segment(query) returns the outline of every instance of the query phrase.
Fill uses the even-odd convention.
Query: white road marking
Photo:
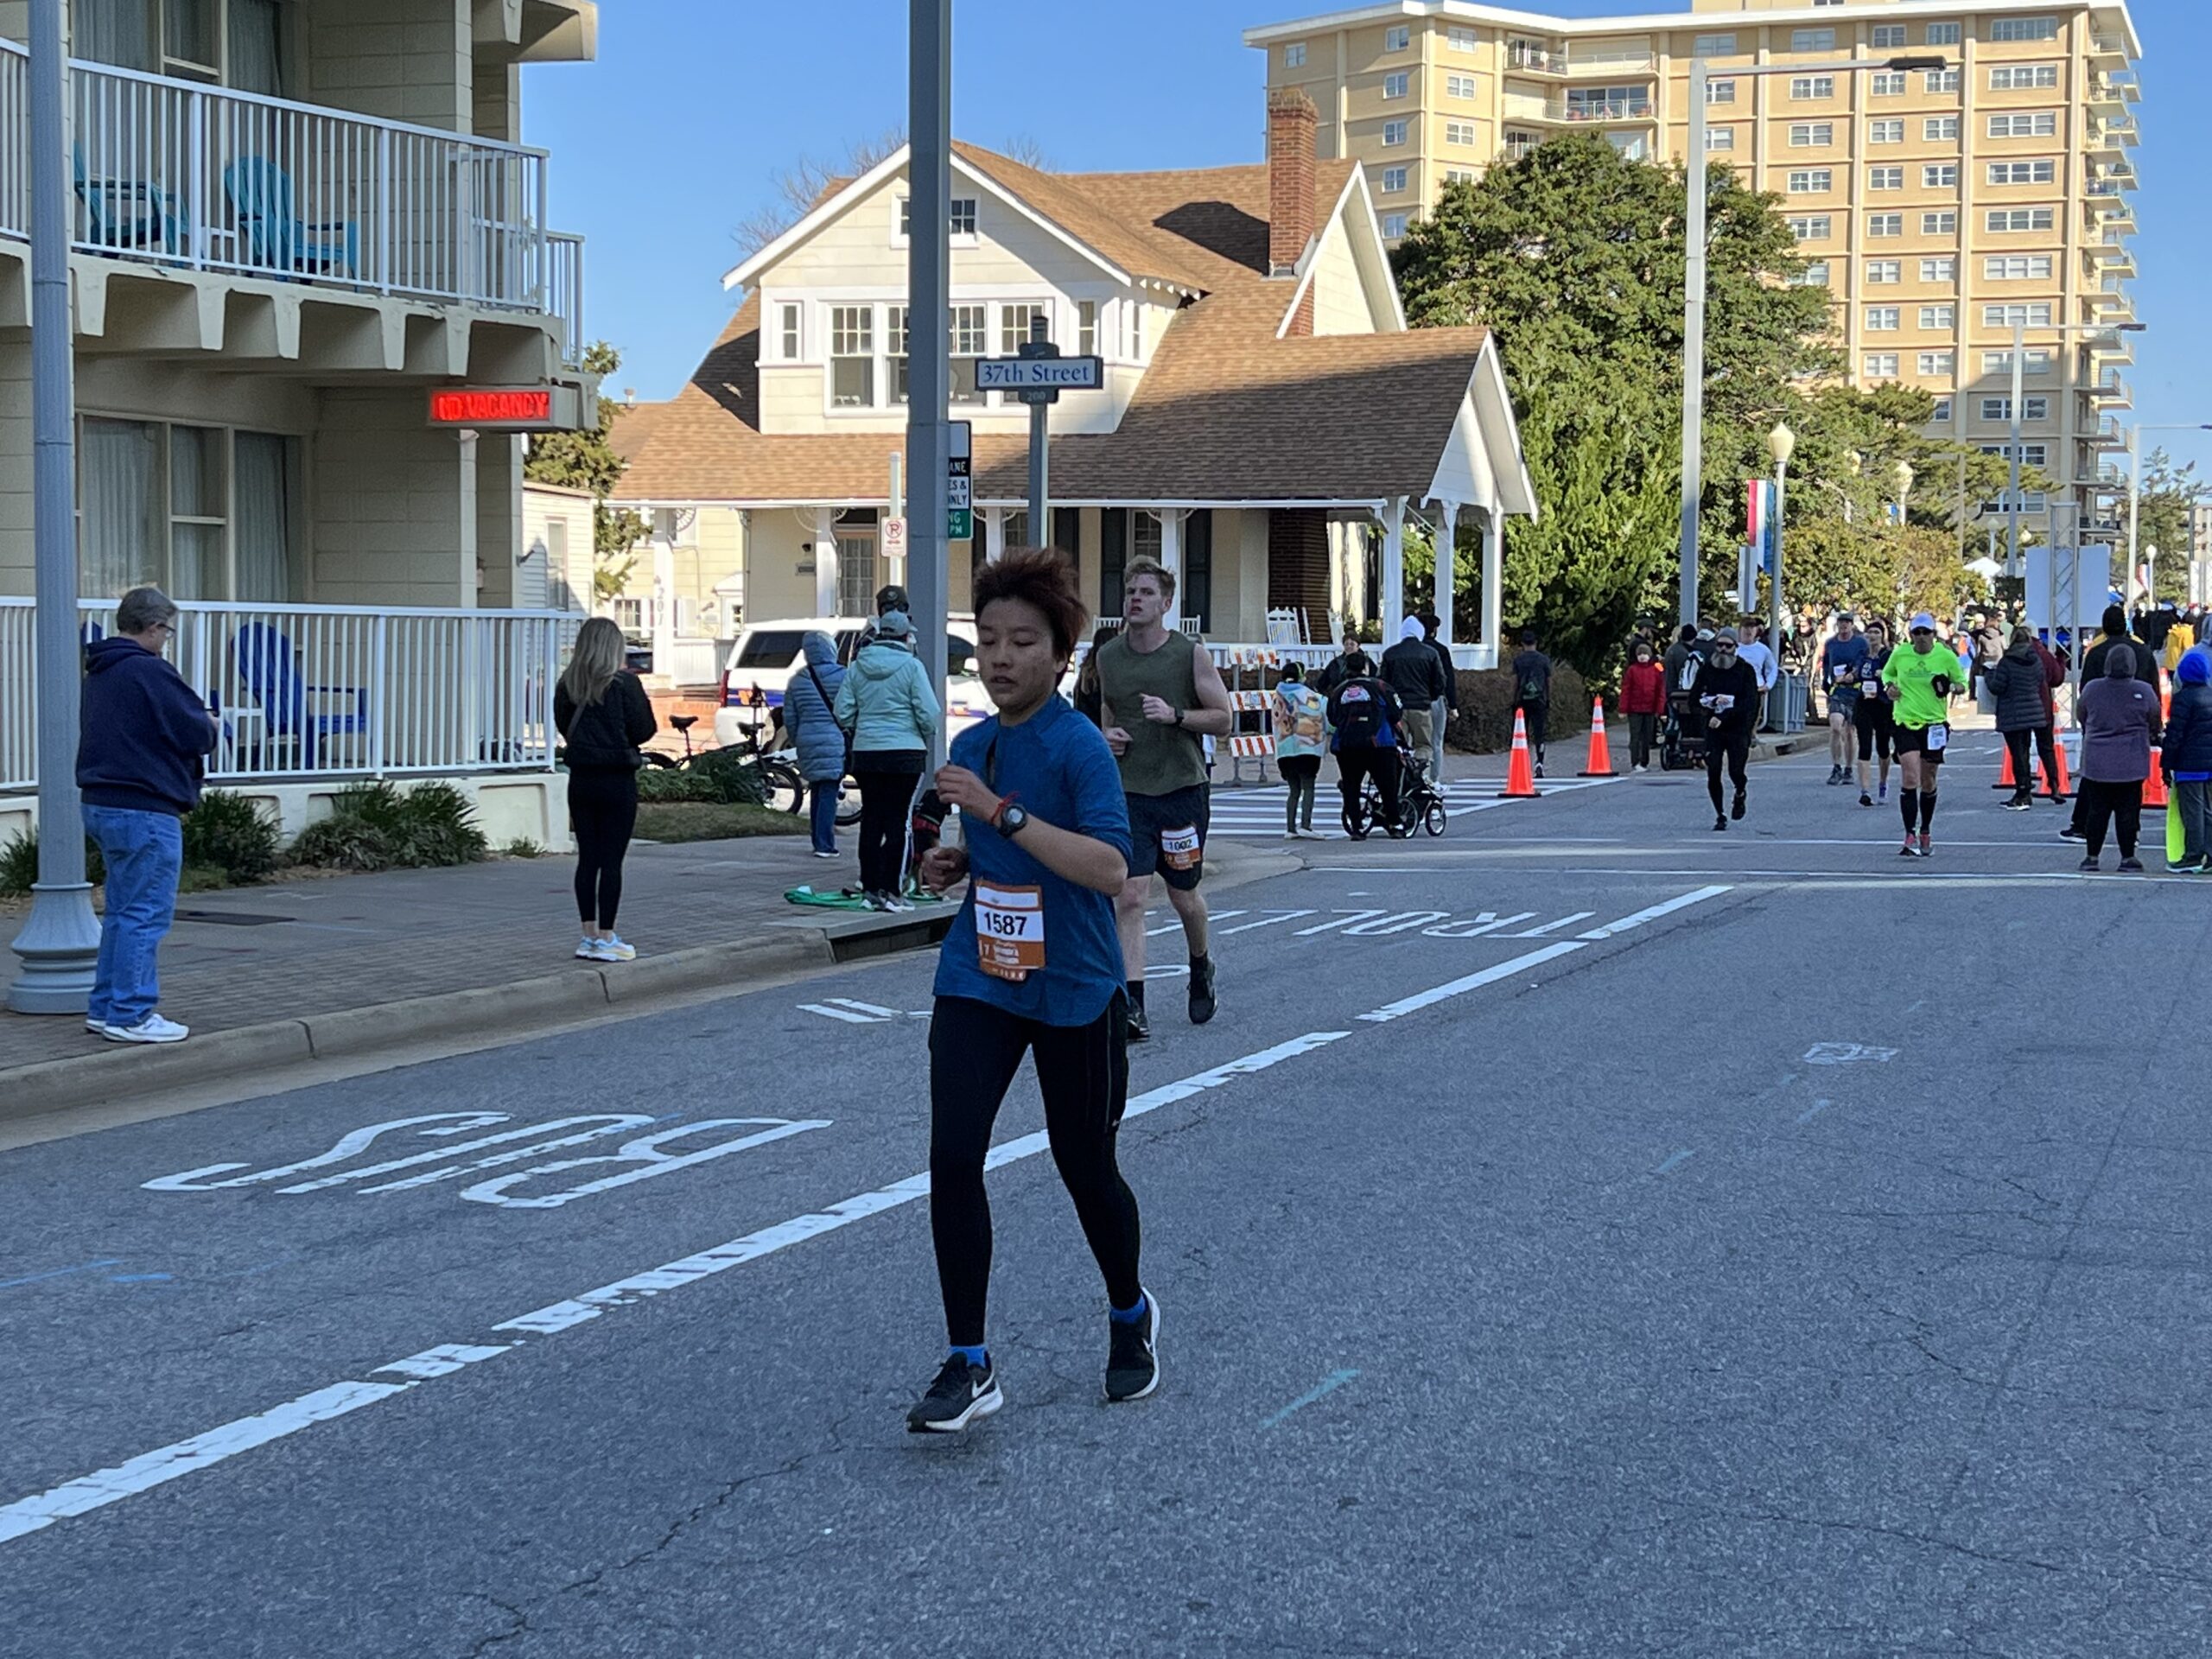
[[[1343,937],[1383,937],[1426,927],[1447,919],[1452,912],[1429,910],[1396,912],[1376,920],[1359,924],[1344,930]]]
[[[1806,1064],[1834,1065],[1859,1063],[1884,1063],[1894,1058],[1899,1051],[1894,1048],[1872,1046],[1853,1043],[1832,1042],[1815,1044],[1802,1058]]]
[[[680,1126],[623,1143],[614,1154],[560,1160],[473,1185],[459,1194],[463,1199],[506,1207],[552,1210],[580,1198],[679,1171],[766,1143],[831,1126],[829,1120],[712,1119]],[[639,1166],[623,1173],[608,1176],[556,1192],[529,1198],[509,1197],[505,1189],[535,1178],[607,1163]],[[722,1128],[757,1127],[753,1133],[692,1152],[671,1154],[660,1151],[661,1143]]]
[[[1299,931],[1295,937],[1310,937],[1349,925],[1353,923],[1389,915],[1390,912],[1382,907],[1349,910],[1338,910],[1332,912],[1338,919],[1325,922]]]
[[[1483,912],[1470,921],[1453,921],[1423,929],[1424,936],[1443,938],[1471,938],[1492,933],[1534,918],[1536,912],[1526,912],[1501,918],[1490,912]]]
[[[878,1015],[862,1014],[823,1003],[803,1003],[798,1006],[799,1011],[810,1013],[845,1023],[865,1024],[883,1022]]]
[[[1578,938],[1592,942],[1603,941],[1691,906],[1730,891],[1725,885],[1702,888],[1651,906],[1601,927],[1586,931]]]
[[[838,997],[825,999],[830,1004],[847,1008],[881,1020],[894,1020],[899,1017],[899,1011],[849,998]]]
[[[1590,910],[1573,913],[1556,921],[1542,925],[1536,928],[1516,933],[1503,935],[1500,937],[1516,938],[1541,938],[1584,919],[1596,913]]]
[[[1176,931],[1181,927],[1182,924],[1179,918],[1159,927],[1152,927],[1146,930],[1147,938]],[[1249,912],[1242,908],[1210,912],[1210,920],[1217,920],[1245,915]]]
[[[1244,923],[1236,927],[1221,930],[1223,937],[1268,927],[1290,920],[1316,914],[1318,911],[1309,908],[1289,910],[1273,914],[1259,921]]]
[[[89,1475],[0,1506],[0,1545],[149,1491],[309,1427],[406,1393],[429,1380],[529,1344],[518,1342],[441,1344],[376,1369],[410,1377],[397,1383],[351,1380],[336,1383]],[[500,1332],[547,1338],[601,1317],[603,1313],[683,1287],[926,1196],[931,1183],[925,1171],[890,1185],[509,1319],[493,1328]],[[1151,1090],[1128,1102],[1124,1120],[1152,1112],[1346,1039],[1350,1031],[1313,1032]],[[1561,942],[1361,1016],[1364,1021],[1388,1021],[1588,946],[1577,940]],[[986,1156],[987,1171],[1033,1157],[1049,1149],[1047,1135],[1040,1131],[1000,1144]]]

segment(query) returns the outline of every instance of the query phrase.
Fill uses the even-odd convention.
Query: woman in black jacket
[[[644,764],[639,747],[655,734],[658,723],[639,679],[626,671],[625,639],[618,625],[604,617],[585,621],[554,697],[555,724],[566,742],[569,811],[579,855],[575,888],[583,936],[574,955],[580,959],[605,962],[632,961],[637,951],[615,933],[614,924],[621,894],[623,862],[634,827],[638,805],[637,770]]]
[[[2010,751],[2016,792],[2001,805],[2011,810],[2030,810],[2035,788],[2030,752],[2031,738],[2039,749],[2046,775],[2056,783],[2058,775],[2049,680],[2033,630],[2023,626],[2014,627],[2005,653],[1983,672],[1983,681],[1995,701],[1996,723]]]

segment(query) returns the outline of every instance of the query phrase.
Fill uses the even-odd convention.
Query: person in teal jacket
[[[942,715],[926,671],[912,651],[912,626],[905,613],[893,610],[877,619],[872,639],[858,653],[836,695],[835,715],[852,737],[851,772],[861,790],[862,808],[859,837],[861,890],[873,909],[911,909],[903,893],[909,813]]]

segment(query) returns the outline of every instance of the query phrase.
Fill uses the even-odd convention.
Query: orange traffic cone
[[[2018,786],[2012,762],[2011,747],[2007,742],[2002,746],[2003,757],[1999,779],[1993,787],[2000,790],[2017,790]]]
[[[1536,798],[1540,793],[1535,786],[1532,760],[1526,728],[1525,713],[1516,709],[1506,788],[1499,792],[1499,798]]]
[[[2070,793],[2067,768],[2067,753],[2063,733],[2054,733],[2053,752],[2056,765],[2055,785],[2049,770],[2038,761],[2038,770],[2043,779],[2043,785],[2038,792],[2044,799],[2063,800]]]
[[[1613,777],[1618,775],[1611,763],[1602,698],[1594,698],[1586,767],[1578,775],[1586,778]]]
[[[2162,768],[2162,747],[2154,745],[2152,749],[2151,766],[2144,788],[2142,804],[2145,807],[2164,807],[2169,804],[2169,792],[2164,782]]]

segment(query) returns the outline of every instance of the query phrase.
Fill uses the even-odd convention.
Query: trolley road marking
[[[637,1304],[911,1204],[930,1192],[926,1171],[494,1325],[491,1340],[438,1344],[370,1370],[367,1377],[341,1381],[0,1507],[0,1545],[161,1487],[313,1427],[380,1403]],[[1348,1039],[1354,1030],[1310,1032],[1147,1091],[1129,1100],[1123,1118],[1141,1116],[1260,1073]],[[1588,947],[1589,940],[1560,941],[1361,1016],[1366,1021],[1391,1020]],[[1049,1149],[1041,1130],[1001,1143],[987,1154],[986,1171],[1036,1157]],[[1711,887],[1672,902],[1675,910],[1730,892],[1729,887]],[[172,1182],[241,1168],[231,1163],[166,1179]],[[294,1166],[245,1178],[257,1184],[296,1172]],[[327,1166],[346,1142],[307,1164]],[[502,1115],[485,1113],[468,1127],[486,1127]],[[1340,1384],[1332,1376],[1313,1398]],[[1642,923],[1632,917],[1614,926]],[[446,1133],[466,1133],[457,1123]]]

